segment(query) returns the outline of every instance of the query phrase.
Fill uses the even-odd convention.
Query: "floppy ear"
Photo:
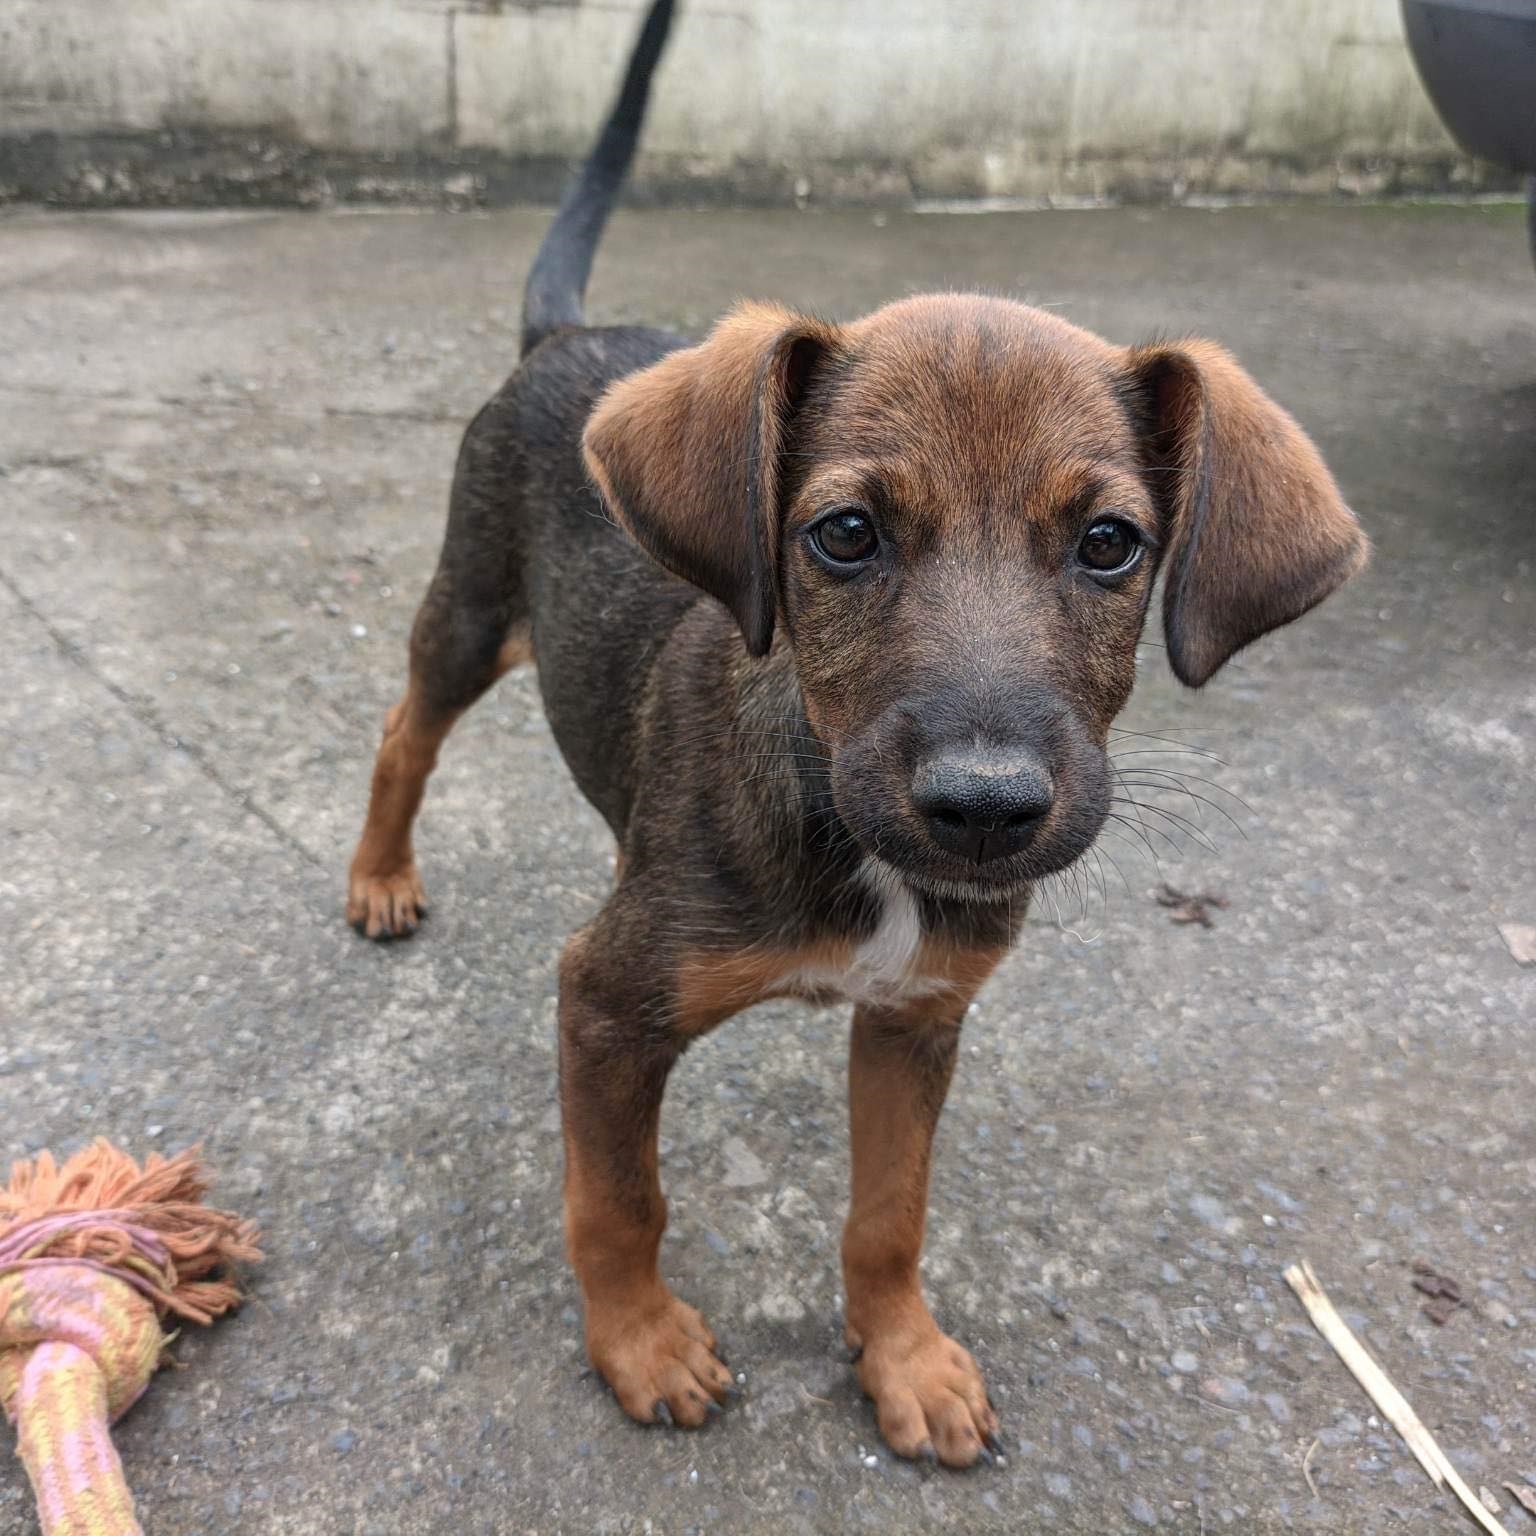
[[[1127,359],[1144,401],[1144,455],[1166,542],[1164,618],[1169,660],[1179,680],[1195,688],[1205,683],[1235,652],[1269,631],[1299,617],[1365,566],[1369,545],[1312,442],[1293,419],[1267,396],[1222,348],[1210,342],[1131,348]]]
[[[735,616],[753,656],[769,650],[776,616],[778,554],[784,487],[782,468],[795,417],[816,365],[835,343],[834,329],[775,306],[743,305],[723,319],[706,340],[617,382],[599,399],[583,433],[584,460],[611,514],[664,567],[719,599]]]

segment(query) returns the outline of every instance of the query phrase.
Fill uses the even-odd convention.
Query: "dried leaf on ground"
[[[1413,1273],[1412,1286],[1429,1299],[1422,1307],[1424,1314],[1438,1326],[1443,1326],[1454,1312],[1463,1305],[1463,1294],[1460,1281],[1439,1272],[1426,1260],[1416,1259],[1410,1265]]]
[[[1226,897],[1213,893],[1185,893],[1164,882],[1154,894],[1158,904],[1170,909],[1169,920],[1177,924],[1197,924],[1207,929],[1215,927],[1210,914],[1212,908],[1221,910],[1229,906]]]
[[[1459,1308],[1460,1304],[1447,1298],[1441,1297],[1422,1304],[1421,1310],[1426,1317],[1437,1326],[1444,1326]]]

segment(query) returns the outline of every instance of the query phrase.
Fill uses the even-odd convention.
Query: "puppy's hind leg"
[[[367,818],[349,873],[347,920],[369,939],[384,940],[412,935],[426,912],[425,894],[415,861],[411,833],[427,779],[436,764],[439,748],[458,719],[506,670],[532,658],[529,624],[524,614],[512,610],[504,592],[488,602],[465,602],[461,582],[440,568],[414,621],[410,646],[410,670],[405,695],[386,713],[383,737],[375,762]]]

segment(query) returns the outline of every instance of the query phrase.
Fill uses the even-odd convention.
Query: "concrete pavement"
[[[953,1476],[892,1461],[842,1359],[836,1249],[846,1183],[841,1013],[770,1005],[692,1050],[673,1082],[664,1123],[668,1279],[715,1322],[747,1399],[698,1436],[635,1428],[583,1371],[576,1293],[561,1256],[553,1017],[559,944],[604,898],[610,842],[563,772],[527,674],[511,676],[456,733],[429,793],[418,842],[434,915],[411,944],[370,948],[341,924],[344,875],[381,715],[401,683],[405,631],[436,552],[458,431],[514,359],[518,288],[545,215],[7,215],[0,219],[0,825],[5,987],[0,997],[0,1163],[103,1132],[140,1151],[203,1139],[226,1203],[261,1220],[270,1256],[239,1319],[176,1345],[187,1371],[163,1374],[118,1435],[150,1531],[200,1533],[1016,1531],[1445,1531],[1457,1518],[1309,1326],[1279,1272],[1303,1254],[1474,1487],[1536,1476],[1536,1250],[1531,1241],[1536,970],[1517,966],[1497,925],[1536,922],[1536,297],[1516,207],[1363,207],[982,216],[639,213],[619,217],[599,259],[592,314],[701,327],[738,293],[850,316],[912,289],[977,285],[1021,295],[1118,339],[1198,331],[1223,339],[1314,432],[1377,544],[1369,575],[1302,624],[1245,654],[1201,695],[1180,692],[1151,642],[1127,726],[1218,753],[1198,769],[1237,824],[1176,793],[1155,803],[1202,820],[1210,848],[1149,813],[1181,846],[1106,843],[1105,890],[1053,892],[976,1009],[939,1143],[926,1273],[938,1315],[983,1361],[1012,1444],[1006,1466]],[[1159,881],[1226,897],[1212,929],[1174,925],[1152,895]],[[0,1534],[35,1531],[9,1432],[0,1429]],[[1459,1280],[1468,1304],[1436,1327],[1410,1282],[1415,1258]]]

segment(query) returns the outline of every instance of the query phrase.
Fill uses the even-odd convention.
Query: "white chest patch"
[[[854,951],[847,967],[804,966],[790,979],[791,989],[834,994],[852,1002],[890,1006],[945,990],[951,984],[943,978],[923,975],[916,969],[923,937],[920,907],[908,887],[892,877],[881,878],[866,866],[865,878],[882,901],[881,917],[875,932]]]

